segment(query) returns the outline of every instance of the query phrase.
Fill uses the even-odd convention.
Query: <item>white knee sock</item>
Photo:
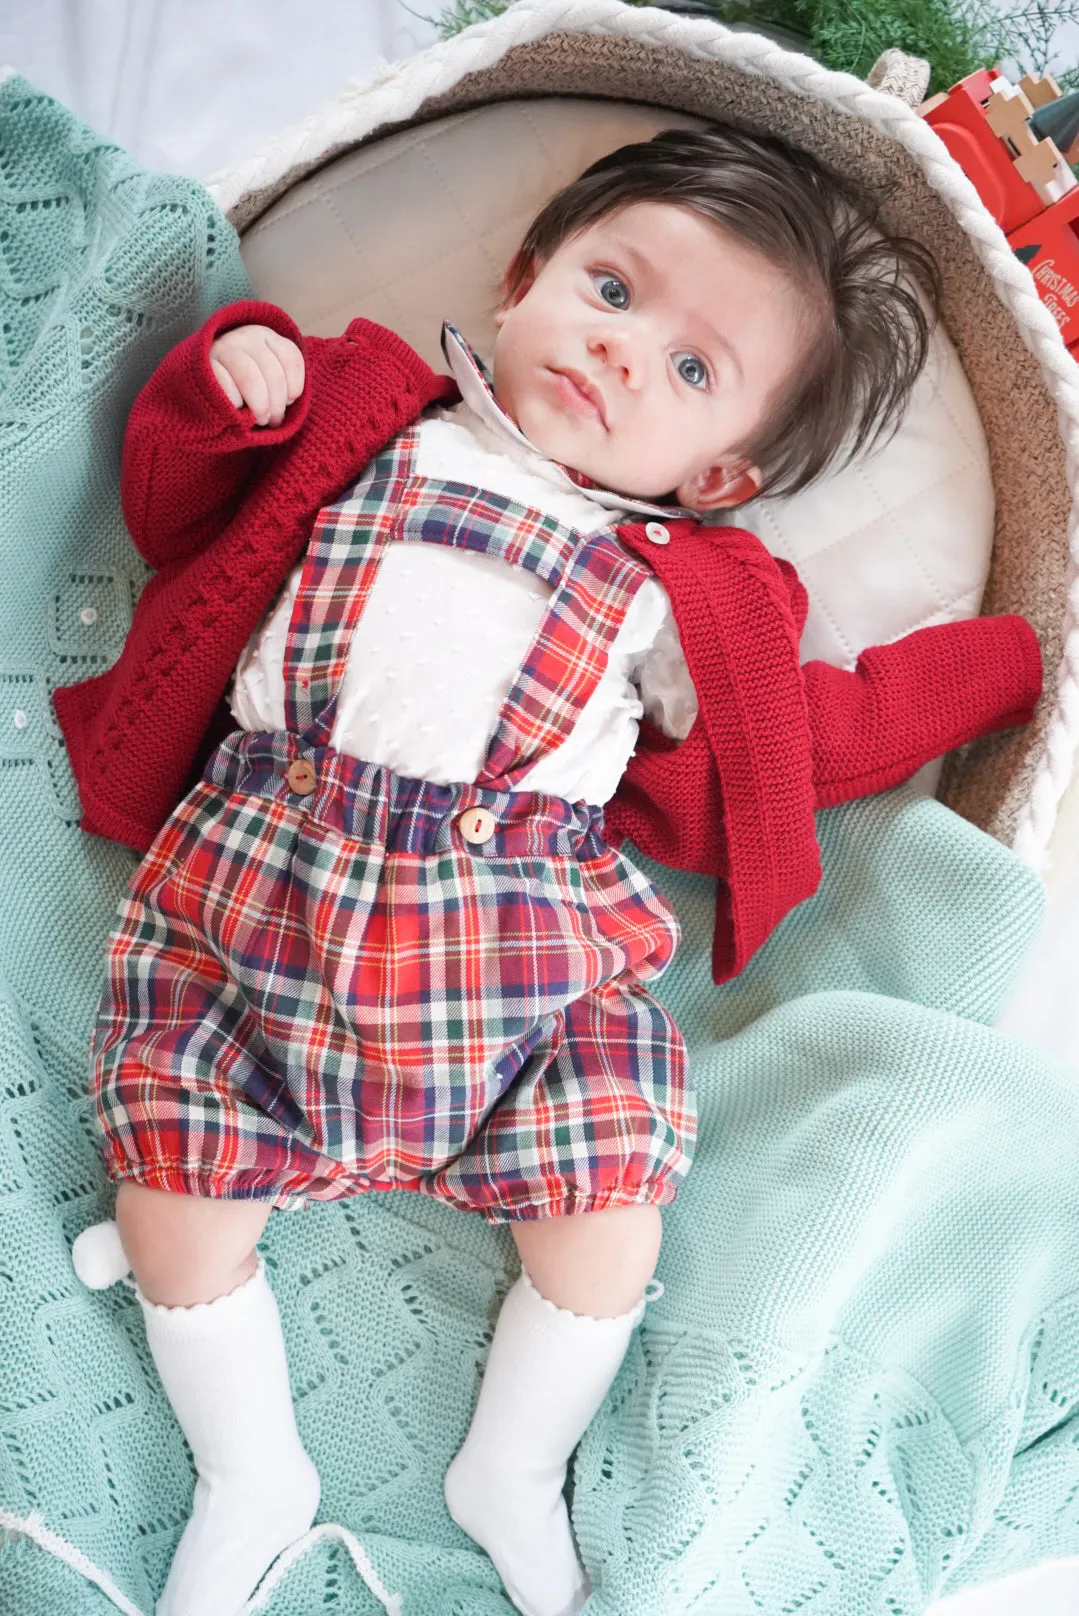
[[[581,1609],[590,1589],[576,1551],[562,1490],[569,1458],[612,1383],[645,1306],[643,1301],[631,1312],[614,1318],[583,1317],[557,1307],[539,1295],[524,1271],[506,1299],[498,1319],[474,1417],[465,1442],[446,1474],[445,1495],[452,1518],[489,1553],[511,1599],[524,1616],[570,1616]]]
[[[319,1499],[318,1474],[301,1444],[295,1421],[278,1309],[260,1256],[256,1273],[236,1290],[207,1304],[171,1308],[150,1303],[137,1291],[145,1316],[147,1340],[167,1395],[191,1449],[198,1477],[192,1514],[175,1554],[156,1616],[235,1616],[277,1554],[311,1525]]]

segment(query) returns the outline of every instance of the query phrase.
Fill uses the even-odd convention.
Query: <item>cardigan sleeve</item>
[[[121,500],[127,526],[138,551],[154,568],[186,559],[204,549],[233,517],[260,453],[293,437],[306,417],[310,390],[307,384],[278,427],[255,427],[249,409],[237,409],[229,400],[210,369],[210,348],[217,337],[238,325],[261,323],[302,346],[304,340],[292,320],[274,304],[249,299],[223,307],[168,354],[137,397],[124,436],[121,475]]]
[[[803,672],[813,746],[813,775],[817,807],[827,807],[889,788],[909,778],[925,763],[977,737],[1030,721],[1042,688],[1042,666],[1038,642],[1029,624],[1019,616],[979,618],[925,628],[890,644],[865,650],[853,670],[843,670],[818,661],[805,664]]]

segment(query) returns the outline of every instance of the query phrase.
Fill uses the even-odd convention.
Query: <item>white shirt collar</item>
[[[661,505],[601,487],[579,473],[570,473],[565,467],[543,455],[497,403],[486,366],[451,321],[443,321],[441,342],[445,358],[465,404],[491,429],[541,459],[554,480],[566,488],[582,493],[604,507],[616,510],[670,519],[694,515],[676,505]]]

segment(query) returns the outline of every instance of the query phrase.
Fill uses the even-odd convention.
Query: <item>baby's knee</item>
[[[256,1246],[270,1209],[264,1203],[215,1199],[161,1191],[124,1179],[118,1189],[116,1215],[121,1241],[139,1287],[147,1300],[168,1306],[186,1306],[212,1301],[234,1289],[253,1273],[257,1262]]]
[[[621,1208],[513,1223],[512,1229],[522,1263],[539,1294],[565,1310],[591,1316],[617,1316],[636,1306],[654,1272],[662,1238],[662,1218],[657,1205],[633,1204]]]

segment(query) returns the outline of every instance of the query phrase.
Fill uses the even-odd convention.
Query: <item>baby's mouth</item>
[[[606,429],[607,425],[606,412],[602,396],[598,389],[579,372],[552,368],[550,373],[553,377],[556,391],[563,404],[576,414],[595,420]]]

